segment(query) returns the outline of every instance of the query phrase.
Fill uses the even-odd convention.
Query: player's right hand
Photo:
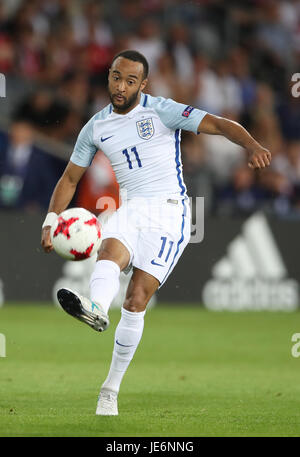
[[[48,253],[52,251],[53,250],[53,246],[51,240],[50,234],[51,226],[47,226],[42,229],[41,244],[45,252]]]

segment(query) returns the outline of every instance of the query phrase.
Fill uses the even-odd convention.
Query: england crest
[[[142,139],[148,140],[149,139],[153,136],[154,132],[154,128],[152,118],[147,118],[149,119],[146,119],[139,121],[136,122],[137,126],[137,130],[139,135]]]

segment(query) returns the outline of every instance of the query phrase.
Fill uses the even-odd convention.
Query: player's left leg
[[[130,260],[130,253],[125,245],[117,239],[109,238],[104,240],[101,246],[96,264],[90,282],[91,299],[85,297],[72,290],[65,288],[58,290],[57,295],[59,301],[62,307],[67,313],[85,323],[97,331],[101,332],[107,329],[109,325],[108,309],[119,288],[119,277],[120,273],[128,264]]]
[[[114,347],[111,365],[108,375],[102,386],[98,402],[96,413],[98,415],[118,415],[117,402],[117,397],[122,379],[134,355],[142,336],[144,325],[144,317],[147,304],[152,296],[158,288],[160,283],[155,277],[148,273],[139,269],[135,269],[128,287],[125,301],[121,310],[121,319],[116,329]]]

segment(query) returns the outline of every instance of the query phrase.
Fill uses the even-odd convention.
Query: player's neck
[[[141,94],[137,97],[137,98],[134,104],[129,107],[129,108],[125,110],[121,110],[115,107],[113,107],[113,111],[114,113],[123,115],[127,114],[131,111],[137,106],[140,104]]]

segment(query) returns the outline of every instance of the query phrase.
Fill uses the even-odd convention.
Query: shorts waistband
[[[166,196],[164,197],[135,197],[127,199],[122,200],[122,202],[142,201],[149,202],[165,202],[173,204],[178,204],[182,202],[183,200],[187,201],[189,197],[185,196],[172,197]]]

